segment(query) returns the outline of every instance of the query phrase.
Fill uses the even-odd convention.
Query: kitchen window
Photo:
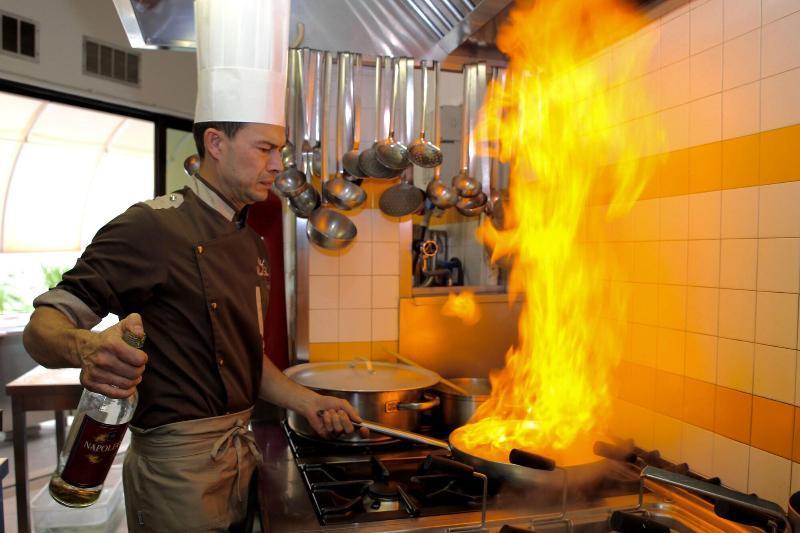
[[[189,120],[179,129],[167,128],[164,119],[132,116],[39,97],[0,90],[0,116],[5,117],[0,126],[0,333],[22,330],[30,315],[32,298],[58,283],[63,272],[72,266],[100,227],[134,203],[148,199],[164,189],[166,168],[172,173],[179,171],[187,146]]]

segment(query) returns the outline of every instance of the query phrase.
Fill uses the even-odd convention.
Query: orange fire
[[[495,82],[483,107],[484,131],[495,132],[479,144],[510,166],[510,204],[506,209],[507,228],[498,230],[485,221],[477,236],[493,249],[492,260],[510,259],[509,298],[523,296],[517,344],[507,351],[505,368],[491,376],[493,393],[469,424],[452,435],[457,447],[488,459],[506,462],[511,448],[521,448],[551,457],[564,466],[598,459],[591,453],[592,442],[604,434],[609,416],[612,371],[622,355],[625,333],[626,293],[617,273],[612,247],[601,236],[608,221],[629,211],[645,186],[652,169],[644,156],[658,153],[664,138],[653,114],[644,114],[648,104],[647,83],[632,78],[651,54],[653,41],[645,31],[637,33],[648,20],[618,0],[540,0],[517,3],[497,42],[510,59],[505,84]],[[602,204],[601,217],[593,217],[598,204]]]
[[[463,323],[470,326],[476,324],[480,319],[480,311],[476,304],[474,292],[469,291],[463,291],[457,294],[451,292],[441,311],[443,315],[461,319]]]

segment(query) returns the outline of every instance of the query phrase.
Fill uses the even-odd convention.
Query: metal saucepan
[[[439,375],[429,370],[384,362],[367,362],[355,360],[349,361],[300,364],[283,371],[290,379],[321,394],[347,399],[363,417],[396,427],[411,430],[417,429],[421,411],[433,409],[439,405],[439,398],[424,392],[439,382]],[[357,433],[339,436],[339,440],[353,444],[371,444],[392,441],[393,437],[377,432],[364,437]],[[303,416],[287,410],[287,421],[290,427],[299,434],[316,439],[316,434]]]
[[[470,466],[493,480],[520,486],[533,486],[543,490],[563,489],[563,473],[542,469],[534,469],[508,462],[500,462],[487,459],[461,449],[453,443],[458,439],[461,428],[454,430],[445,441],[397,429],[365,420],[362,424],[353,422],[355,426],[367,428],[372,432],[450,450],[453,458]],[[580,487],[590,483],[605,473],[611,463],[607,459],[599,457],[597,461],[561,467],[568,472],[570,487]]]
[[[440,398],[441,405],[439,411],[442,425],[449,428],[455,428],[467,424],[479,406],[487,400],[491,393],[491,384],[487,378],[450,378],[450,382],[461,388],[467,394],[456,392],[449,386],[440,383],[434,389]]]

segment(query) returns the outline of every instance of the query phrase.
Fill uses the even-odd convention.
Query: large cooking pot
[[[385,362],[344,361],[340,362],[307,363],[291,367],[283,372],[292,380],[322,394],[342,398],[350,402],[362,417],[382,424],[412,432],[418,428],[421,411],[432,409],[439,405],[439,397],[424,392],[439,382],[440,376],[431,370]],[[291,429],[302,435],[312,438],[319,438],[303,415],[287,410],[287,421]],[[372,444],[395,440],[390,436],[373,432],[366,438],[355,432],[349,435],[341,435],[338,440],[354,444]]]
[[[460,387],[469,394],[465,395],[457,392],[444,383],[439,383],[435,389],[441,400],[441,406],[439,410],[442,425],[450,429],[456,428],[466,424],[480,405],[488,399],[491,393],[491,384],[487,378],[450,378],[449,381]]]

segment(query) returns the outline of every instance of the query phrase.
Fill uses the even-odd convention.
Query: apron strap
[[[228,430],[215,441],[210,452],[211,458],[215,461],[220,460],[229,447],[233,444],[236,456],[236,463],[237,472],[236,476],[237,496],[242,502],[240,483],[242,440],[255,459],[257,464],[261,465],[263,461],[261,453],[257,445],[253,435],[247,428],[243,419],[237,419],[234,426]]]

